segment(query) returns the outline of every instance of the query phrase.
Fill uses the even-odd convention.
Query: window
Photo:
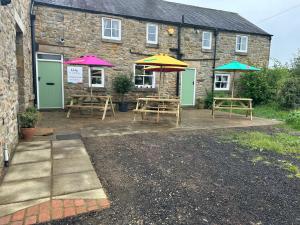
[[[92,67],[94,68],[90,68],[89,73],[89,87],[104,87],[104,69],[102,68],[98,68]]]
[[[228,74],[216,74],[215,77],[215,90],[229,90],[230,86],[230,75]]]
[[[246,36],[242,36],[238,35],[236,39],[236,52],[242,52],[247,53],[248,47],[248,37]]]
[[[205,49],[211,49],[212,45],[212,33],[210,32],[203,32],[202,39],[202,48]]]
[[[154,24],[147,24],[147,43],[152,44],[158,44],[158,25]]]
[[[144,70],[145,66],[139,65],[134,65],[134,82],[136,87],[139,88],[155,88],[155,79],[154,72],[150,71],[146,71]]]
[[[121,40],[121,20],[114,19],[108,18],[102,18],[102,38],[105,39],[117,40]]]

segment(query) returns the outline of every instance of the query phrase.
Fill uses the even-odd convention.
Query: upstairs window
[[[202,48],[204,49],[208,49],[208,50],[212,48],[212,33],[210,32],[203,32],[202,39]]]
[[[121,40],[121,20],[109,18],[102,18],[102,38],[104,39],[117,40]]]
[[[229,90],[230,88],[230,75],[228,74],[216,74],[215,77],[215,90]]]
[[[92,67],[91,69],[90,67],[89,74],[89,87],[104,87],[104,69],[102,68]]]
[[[152,24],[148,23],[147,26],[147,43],[150,44],[158,44],[158,25],[154,24]]]
[[[154,72],[150,71],[145,71],[145,66],[141,65],[134,65],[134,82],[136,87],[139,88],[155,88],[155,79]]]
[[[238,52],[247,53],[248,49],[248,38],[249,37],[245,36],[238,35],[236,38],[236,52]]]

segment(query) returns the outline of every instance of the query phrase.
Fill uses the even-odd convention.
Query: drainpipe
[[[8,145],[5,143],[3,147],[4,165],[5,167],[9,167],[9,156]]]
[[[35,21],[36,17],[33,12],[34,8],[34,0],[31,0],[30,15],[30,20],[31,34],[31,38],[32,56],[32,67],[33,85],[33,94],[35,95],[34,104],[37,105],[37,88],[36,71],[36,50],[35,33]]]
[[[181,30],[185,21],[185,17],[186,16],[182,15],[182,21],[180,25],[178,26],[177,39],[177,59],[180,60],[182,59],[181,46]],[[176,81],[176,96],[179,96],[180,93],[179,92],[180,74],[180,72],[177,72]]]
[[[219,32],[218,29],[215,29],[214,34],[215,41],[214,43],[213,64],[212,71],[213,69],[212,80],[212,98],[214,98],[214,91],[215,75],[216,62],[217,54],[217,40]]]

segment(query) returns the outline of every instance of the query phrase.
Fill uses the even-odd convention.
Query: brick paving
[[[83,199],[66,199],[62,200],[54,200],[46,202],[24,209],[18,211],[12,214],[0,218],[0,225],[13,225],[18,224],[23,225],[27,225],[45,222],[69,217],[92,211],[99,211],[110,207],[110,202],[106,199],[95,199],[91,200]]]

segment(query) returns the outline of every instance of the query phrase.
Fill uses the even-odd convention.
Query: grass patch
[[[254,116],[259,117],[271,119],[277,119],[275,120],[285,121],[290,111],[281,109],[280,107],[275,104],[270,104],[266,105],[254,106]]]
[[[252,149],[260,151],[272,151],[277,153],[286,155],[286,154],[290,155],[299,156],[300,152],[300,138],[295,136],[293,136],[283,133],[276,134],[274,135],[270,135],[260,132],[248,132],[246,133],[242,133],[234,134],[234,137],[236,141],[237,141],[244,146],[250,147]]]

